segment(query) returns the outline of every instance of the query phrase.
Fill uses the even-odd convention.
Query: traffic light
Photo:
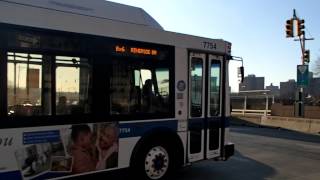
[[[243,83],[244,79],[244,67],[242,66],[240,67],[241,73],[241,83]]]
[[[304,63],[309,63],[310,61],[310,50],[305,50],[303,54],[303,59]]]
[[[244,77],[244,67],[242,66],[240,67],[238,67],[238,77],[240,77],[240,82],[243,83]]]
[[[293,30],[293,19],[289,19],[291,20],[287,20],[286,23],[286,36],[287,38],[294,37]]]
[[[304,22],[306,22],[302,19],[297,19],[297,35],[300,36],[305,34],[304,30],[305,28]]]

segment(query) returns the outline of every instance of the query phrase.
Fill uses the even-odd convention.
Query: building
[[[313,104],[319,104],[320,102],[320,77],[313,77],[313,73],[311,72],[309,72],[309,84],[307,88],[306,89],[306,93],[307,93],[306,97],[308,98],[307,101]]]
[[[279,86],[274,86],[271,82],[270,86],[266,86],[266,90],[270,90],[270,94],[275,96],[278,97],[280,96],[280,91]]]
[[[244,78],[243,83],[240,83],[239,86],[239,91],[243,91],[256,90],[264,90],[264,79],[265,81],[264,77],[257,77],[253,74],[251,74]]]
[[[290,80],[286,82],[280,82],[280,97],[281,101],[285,104],[292,104],[295,100],[296,89],[297,85],[295,80],[293,79]]]

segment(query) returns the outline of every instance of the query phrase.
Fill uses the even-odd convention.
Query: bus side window
[[[56,56],[56,114],[58,115],[77,114],[90,113],[91,109],[91,97],[90,93],[91,89],[91,67],[88,59],[84,58],[76,57]]]
[[[169,112],[169,109],[163,107],[169,107],[169,100],[170,96],[169,89],[170,89],[169,82],[169,70],[166,68],[157,68],[155,72],[156,78],[157,88],[156,96],[157,94],[157,103],[158,111],[161,112],[165,112],[165,113]]]
[[[162,115],[170,112],[170,108],[169,103],[170,99],[169,92],[169,68],[153,68],[149,66],[145,66],[143,63],[139,64],[132,64],[125,62],[114,61],[111,74],[110,81],[110,112],[112,115],[127,114],[158,114]]]
[[[51,115],[51,96],[47,94],[51,92],[51,75],[50,60],[50,56],[46,56],[38,54],[34,54],[11,52],[7,52],[8,62],[7,69],[8,95],[8,116],[26,116]],[[44,95],[42,98],[42,92]]]

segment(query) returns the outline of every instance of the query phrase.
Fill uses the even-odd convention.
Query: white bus
[[[228,132],[230,111],[228,73],[228,64],[231,57],[231,43],[220,39],[210,39],[165,31],[155,20],[142,9],[101,0],[0,0],[0,159],[0,179],[31,179],[66,178],[82,176],[92,176],[129,168],[145,179],[164,179],[176,168],[207,159],[225,160],[234,154],[234,146],[228,139]]]

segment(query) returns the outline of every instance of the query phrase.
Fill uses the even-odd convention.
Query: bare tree
[[[313,66],[314,64],[313,71],[316,76],[320,77],[320,57],[318,57],[314,63]]]

